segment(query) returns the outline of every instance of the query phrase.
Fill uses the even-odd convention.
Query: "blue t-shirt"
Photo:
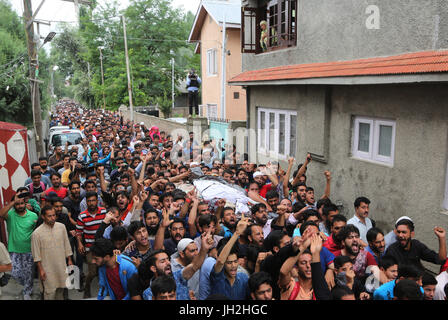
[[[183,268],[176,271],[172,274],[174,279],[176,283],[176,300],[190,300],[188,285],[188,281],[183,278],[182,274]],[[143,292],[143,296],[144,300],[152,300],[152,295],[151,286],[150,286]]]
[[[396,280],[392,280],[382,285],[377,289],[374,292],[373,296],[373,300],[392,300],[394,297],[394,289],[396,284]],[[419,288],[424,295],[424,291],[422,287]]]
[[[247,274],[240,272],[237,273],[236,278],[232,286],[225,274],[224,267],[218,274],[214,270],[214,265],[210,275],[210,294],[221,294],[226,296],[231,300],[246,300],[249,294],[248,283],[248,278]]]

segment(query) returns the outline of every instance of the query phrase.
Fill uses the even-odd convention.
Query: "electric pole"
[[[103,109],[106,109],[105,95],[104,88],[104,81],[103,64],[102,47],[98,47],[98,48],[100,52],[100,56],[101,70],[102,84],[103,102]]]
[[[224,119],[226,118],[226,15],[225,12],[223,16],[222,33],[222,59],[221,64],[222,62],[221,73],[221,118]]]
[[[25,29],[29,61],[31,97],[34,127],[36,135],[36,148],[38,157],[45,155],[45,151],[43,147],[41,106],[40,105],[40,98],[38,74],[38,56],[35,39],[33,19],[36,16],[38,9],[33,17],[31,2],[31,0],[23,0],[24,8]],[[43,0],[39,7],[40,8],[44,2]]]
[[[124,39],[125,49],[126,62],[127,74],[128,84],[129,102],[131,118],[131,121],[134,121],[133,107],[132,98],[132,90],[130,74],[129,60],[127,43],[126,28],[125,18],[123,14],[122,18],[123,24]]]
[[[170,50],[170,53],[172,57],[171,59],[172,73],[172,109],[174,109],[175,103],[175,84],[174,80],[175,74],[175,67],[174,69],[175,60],[173,54],[174,56],[174,51],[172,50]],[[174,113],[174,110],[173,111]]]

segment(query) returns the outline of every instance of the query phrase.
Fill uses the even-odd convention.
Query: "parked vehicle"
[[[69,147],[70,150],[72,148],[69,146],[77,145],[79,150],[81,147],[82,149],[81,142],[83,138],[84,140],[85,136],[80,130],[74,129],[68,129],[64,130],[57,130],[50,133],[49,144],[49,153],[52,154],[55,147],[57,146],[61,146],[63,151],[65,151],[65,146],[68,141]]]
[[[68,126],[64,126],[60,125],[58,126],[54,126],[49,129],[49,134],[52,135],[50,134],[56,131],[69,130],[70,130],[70,127]]]

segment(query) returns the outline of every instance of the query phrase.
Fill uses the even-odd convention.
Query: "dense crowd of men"
[[[215,141],[196,141],[193,132],[187,138],[180,136],[173,137],[157,128],[125,120],[116,112],[100,110],[84,110],[70,104],[58,106],[49,126],[66,125],[82,131],[85,137],[76,143],[54,146],[51,156],[42,158],[31,166],[31,175],[7,205],[0,209],[0,218],[5,219],[8,233],[7,248],[0,241],[0,279],[10,272],[12,276],[23,288],[23,298],[30,301],[36,273],[43,300],[68,299],[67,270],[76,266],[80,271],[81,290],[85,299],[183,300],[446,300],[448,279],[445,229],[434,227],[434,235],[439,241],[438,252],[415,239],[413,219],[405,215],[397,220],[392,231],[386,234],[369,217],[369,199],[365,196],[354,199],[354,215],[348,220],[330,199],[331,172],[323,172],[326,184],[323,196],[316,195],[306,176],[307,167],[313,162],[310,154],[298,167],[293,158],[288,159],[286,171],[277,163],[257,164],[249,163],[247,155],[238,153],[235,148]],[[220,183],[243,190],[252,201],[248,212],[239,211],[235,203],[219,196],[206,201],[191,182],[198,170],[205,176],[215,177]],[[437,265],[441,273],[435,276],[424,268],[422,260]],[[96,276],[99,282],[99,292],[92,292],[91,286]]]

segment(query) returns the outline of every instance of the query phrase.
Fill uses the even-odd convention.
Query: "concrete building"
[[[448,227],[448,83],[448,36],[448,7],[443,0],[374,1],[354,0],[335,1],[331,0],[304,1],[300,0],[256,1],[242,0],[242,30],[243,72],[229,81],[232,85],[245,86],[247,99],[248,128],[256,130],[256,140],[249,143],[249,156],[253,156],[252,160],[263,163],[275,155],[286,168],[287,156],[295,156],[297,164],[303,162],[307,153],[312,153],[313,160],[307,173],[308,180],[320,197],[325,187],[324,169],[332,171],[331,200],[342,208],[342,213],[349,218],[354,214],[353,202],[357,196],[366,196],[372,201],[370,215],[385,232],[390,232],[397,218],[404,215],[410,216],[416,224],[415,237],[437,252],[439,243],[433,231],[434,226]],[[260,23],[263,19],[267,23],[268,36],[265,51],[260,42],[261,32]],[[438,268],[433,265],[426,266],[437,273]]]
[[[246,120],[246,106],[245,92],[241,87],[228,85],[227,81],[242,72],[241,61],[240,27],[241,17],[241,0],[204,0],[200,3],[189,37],[189,41],[197,43],[195,53],[201,54],[202,104],[202,109],[199,113],[208,118],[215,118],[230,120]],[[224,86],[222,81],[223,73],[223,34],[222,33],[225,21],[226,34],[225,49],[226,54],[224,57],[225,61]],[[222,104],[223,100],[225,104],[224,110]]]

